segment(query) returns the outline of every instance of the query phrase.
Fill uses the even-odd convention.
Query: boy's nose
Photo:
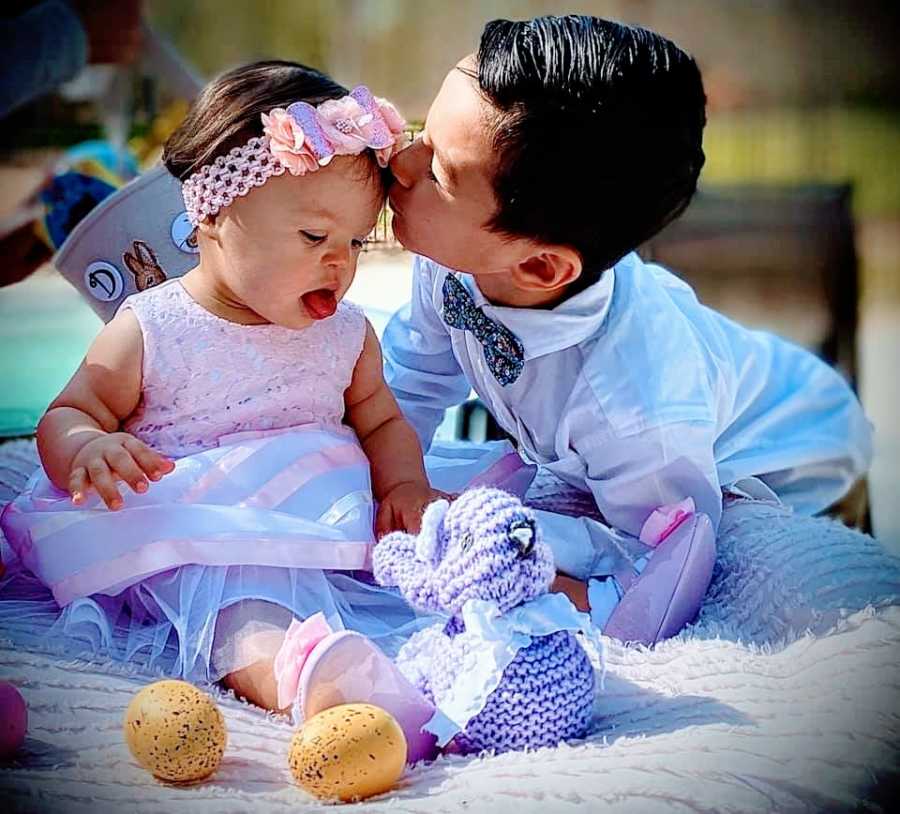
[[[411,187],[415,181],[415,153],[417,148],[416,141],[413,144],[396,154],[392,159],[390,163],[390,169],[394,177],[394,181],[405,188]]]

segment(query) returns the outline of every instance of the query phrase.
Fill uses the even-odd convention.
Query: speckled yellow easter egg
[[[189,683],[177,680],[164,680],[152,684],[139,691],[130,703],[125,715],[124,728],[125,739],[134,758],[140,765],[159,779],[175,782],[187,782],[199,780],[210,775],[218,768],[224,753],[227,737],[223,715],[212,698]]]
[[[301,787],[318,798],[346,801],[365,798],[388,791],[401,776],[406,763],[407,747],[405,736],[397,721],[385,710],[368,704],[345,704],[324,710],[303,724],[293,737],[289,753],[289,765],[296,780]]]

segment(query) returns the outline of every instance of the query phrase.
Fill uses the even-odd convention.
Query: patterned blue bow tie
[[[455,276],[448,274],[443,282],[443,319],[448,326],[457,329],[470,331],[483,346],[485,359],[493,375],[502,386],[514,383],[521,373],[524,366],[524,349],[517,337],[504,326],[487,317],[480,308],[476,307],[469,292]]]

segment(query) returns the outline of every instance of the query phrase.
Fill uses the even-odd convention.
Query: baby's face
[[[213,230],[201,230],[201,257],[215,257],[215,271],[220,281],[238,301],[268,322],[297,330],[331,315],[353,281],[360,251],[366,238],[373,228],[383,204],[381,185],[362,158],[340,156],[318,171],[303,176],[283,175],[272,178],[246,196],[237,198],[217,215]]]

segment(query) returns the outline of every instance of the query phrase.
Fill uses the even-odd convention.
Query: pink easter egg
[[[0,760],[8,759],[20,748],[25,738],[27,727],[27,707],[23,697],[15,686],[7,682],[0,681]]]

